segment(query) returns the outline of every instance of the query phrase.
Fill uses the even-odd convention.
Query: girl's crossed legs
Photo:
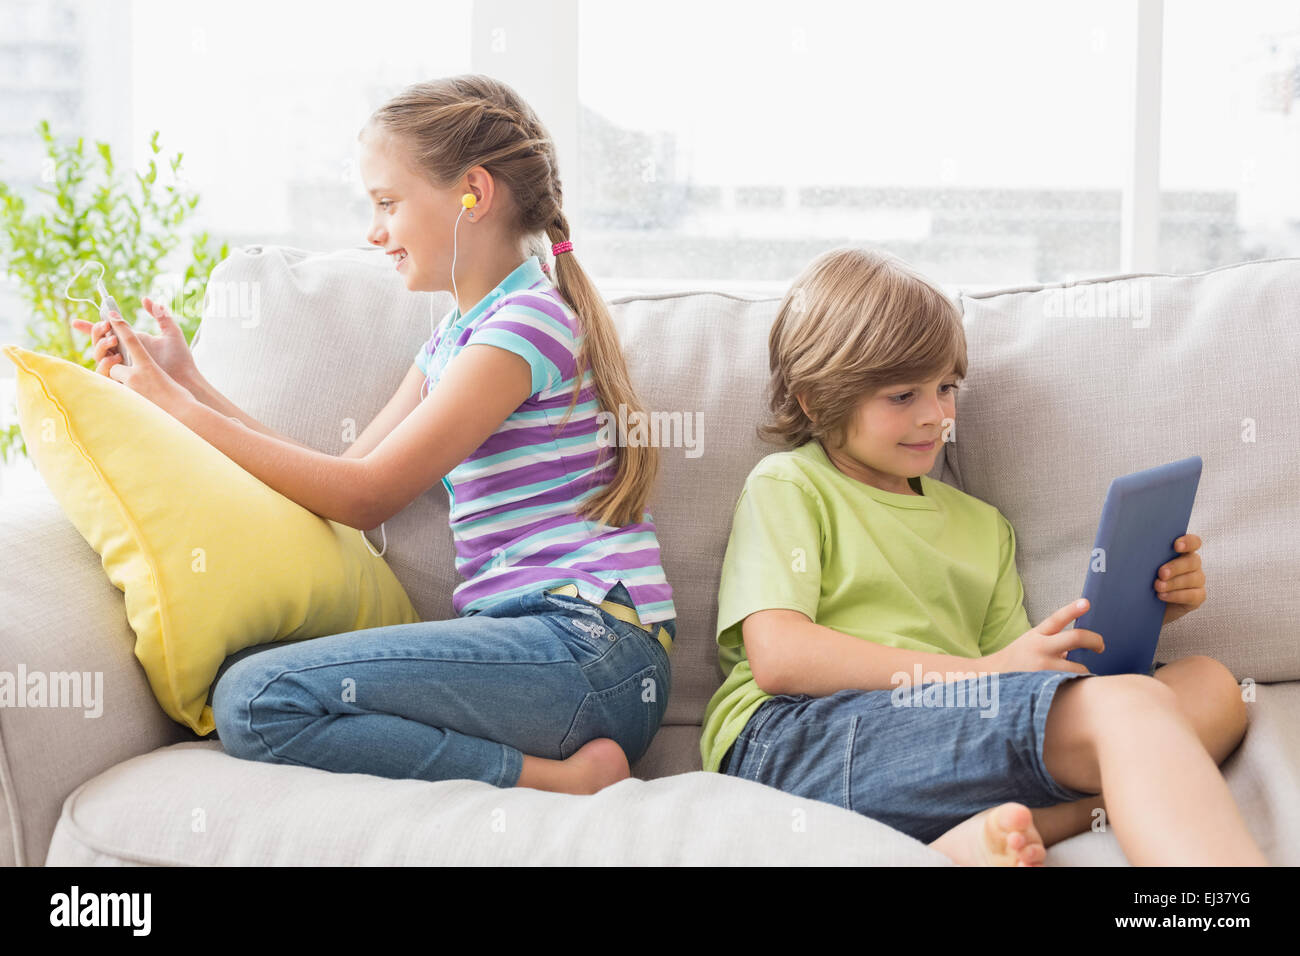
[[[464,617],[381,627],[256,648],[230,658],[214,689],[212,701],[218,734],[227,751],[242,758],[404,779],[476,779],[496,785],[587,792],[626,776],[628,765],[642,757],[661,722],[671,687],[671,673],[665,649],[644,631],[578,598],[538,591]],[[581,766],[559,766],[580,751]],[[627,594],[620,584],[609,597]]]

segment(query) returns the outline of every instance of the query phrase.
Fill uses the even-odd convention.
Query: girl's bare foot
[[[611,784],[630,777],[630,768],[625,754],[617,742],[610,738],[596,738],[586,743],[567,759],[555,760],[524,755],[523,771],[515,786],[577,794],[592,794]]]
[[[929,844],[962,866],[1042,866],[1046,854],[1041,837],[1033,824],[1033,818],[1029,808],[1020,803],[1008,802],[978,813],[954,827]]]
[[[577,781],[584,788],[570,792],[594,793],[609,785],[630,777],[630,768],[626,755],[617,742],[610,738],[596,738],[585,744],[564,762],[574,768]]]

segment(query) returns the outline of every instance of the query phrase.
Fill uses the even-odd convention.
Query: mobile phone
[[[108,291],[102,279],[97,280],[96,287],[102,303],[100,318],[106,321],[110,312],[117,312],[126,321],[125,317]],[[116,353],[121,357],[123,364],[129,366],[133,364],[128,350],[121,346],[121,336],[117,335],[118,340],[112,349],[107,350],[106,355]]]

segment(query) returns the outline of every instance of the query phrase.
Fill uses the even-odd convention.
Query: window
[[[1228,7],[1203,0],[1183,0],[1165,4],[1159,266],[1161,271],[1192,272],[1242,260],[1300,255],[1300,56],[1300,6],[1292,2],[1244,2]]]
[[[1241,0],[1229,10],[1213,0],[1104,0],[1066,5],[1019,0],[919,0],[908,4],[773,0],[662,1],[650,7],[586,0],[401,0],[376,6],[338,0],[296,5],[237,0],[215,7],[146,0],[0,1],[0,28],[10,40],[0,97],[5,179],[40,185],[34,119],[49,115],[58,134],[110,140],[121,164],[145,168],[149,135],[158,128],[164,156],[184,151],[184,175],[203,197],[192,223],[233,244],[277,243],[319,250],[364,244],[370,209],[356,170],[356,132],[379,102],[413,81],[470,70],[500,76],[536,107],[557,141],[566,208],[583,261],[607,293],[702,285],[778,293],[812,256],[837,243],[875,244],[897,253],[942,284],[974,289],[1129,271],[1197,271],[1243,259],[1300,254],[1300,7],[1290,0]],[[0,331],[17,338],[17,296],[0,288]],[[1139,12],[1155,27],[1143,35]],[[1135,142],[1133,129],[1156,132]]]
[[[727,279],[784,284],[817,252],[841,243],[883,246],[944,283],[999,285],[1077,274],[1116,272],[1120,266],[1120,198],[1126,163],[1124,129],[1136,24],[1128,0],[1081,4],[928,2],[859,4],[819,0],[704,4],[662,0],[651,18],[639,7],[587,1],[580,4],[581,125],[584,255],[600,275],[623,276],[633,284]]]
[[[263,0],[232,0],[216,6],[172,3],[167,0],[133,0],[130,6],[133,54],[131,143],[139,159],[155,128],[165,156],[184,150],[182,171],[202,196],[197,212],[214,238],[228,238],[232,245],[272,243],[322,250],[364,244],[371,210],[356,168],[356,136],[369,114],[384,100],[412,82],[470,70],[470,0],[397,0],[376,5],[336,0],[314,0],[310,3],[268,3]],[[184,76],[168,82],[169,74],[179,70]]]

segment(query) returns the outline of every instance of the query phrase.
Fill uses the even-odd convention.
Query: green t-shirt
[[[700,747],[705,770],[717,771],[726,752],[757,708],[770,697],[755,684],[742,639],[741,623],[747,615],[767,608],[801,611],[814,622],[858,638],[900,648],[974,658],[1000,650],[1030,629],[1023,603],[1023,588],[1015,563],[1015,536],[1010,522],[993,506],[925,475],[909,480],[917,495],[888,492],[841,474],[815,439],[795,449],[766,456],[750,472],[736,505],[720,581],[716,635],[719,662],[726,679],[706,707]]]

